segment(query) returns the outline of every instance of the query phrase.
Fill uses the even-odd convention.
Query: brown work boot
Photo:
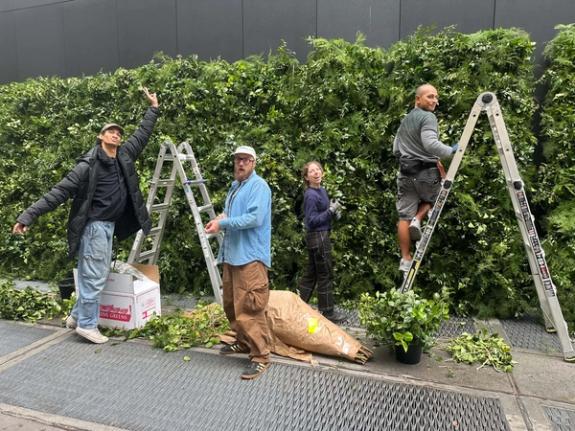
[[[266,363],[251,361],[247,368],[243,372],[240,379],[248,380],[255,379],[264,372],[270,367],[271,363],[268,362]]]
[[[220,354],[224,355],[240,353],[249,353],[249,348],[237,342],[235,343],[226,345],[220,349]]]

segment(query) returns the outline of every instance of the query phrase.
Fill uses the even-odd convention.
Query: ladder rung
[[[201,212],[209,210],[213,208],[213,205],[209,204],[207,205],[206,205],[198,207],[198,210],[201,214]]]
[[[169,208],[169,204],[167,203],[160,203],[162,204],[158,204],[152,205],[151,210],[152,211],[158,212],[167,210]]]
[[[204,179],[200,179],[196,180],[185,180],[183,183],[187,185],[196,185],[205,184],[206,180]]]
[[[156,226],[151,229],[148,235],[151,236],[156,235],[162,232],[163,228],[159,226]]]
[[[140,253],[139,257],[139,261],[142,261],[147,259],[155,255],[156,251],[157,250],[150,250]]]
[[[158,186],[165,187],[171,186],[175,184],[175,180],[171,179],[157,179],[159,180],[149,182],[151,185],[155,185],[154,184]]]
[[[208,233],[210,234],[206,234],[206,238],[209,239],[211,239],[219,236],[221,234],[219,233]]]

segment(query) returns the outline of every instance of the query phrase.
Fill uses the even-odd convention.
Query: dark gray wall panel
[[[555,35],[554,25],[575,22],[575,0],[536,0],[149,0],[0,0],[0,83],[42,75],[71,75],[92,74],[100,70],[110,71],[119,66],[134,67],[148,62],[156,51],[163,51],[169,55],[197,53],[202,59],[221,57],[231,61],[256,53],[266,53],[277,48],[283,38],[302,61],[310,50],[304,38],[316,34],[326,38],[339,37],[353,41],[358,30],[365,34],[367,45],[387,47],[399,38],[408,36],[420,25],[436,25],[439,29],[454,23],[459,31],[469,32],[496,27],[519,27],[525,29],[537,43],[538,63],[544,43]]]
[[[10,11],[31,8],[46,5],[50,5],[64,2],[67,0],[0,0],[0,12],[5,11]]]
[[[371,46],[380,46],[387,47],[399,39],[400,0],[318,0],[317,15],[317,36],[328,38],[342,38],[351,42],[355,41],[357,31],[366,35],[366,45]]]
[[[5,82],[16,81],[18,78],[16,41],[15,28],[14,13],[5,13],[0,15],[0,60],[1,64],[0,71],[0,82]]]
[[[316,36],[316,1],[312,0],[244,0],[244,52],[246,56],[253,54],[266,54],[271,50],[275,50],[280,44],[282,39],[286,41],[289,49],[294,50],[300,60],[305,60],[306,56],[309,51],[308,45],[305,39],[309,36]]]
[[[532,40],[537,41],[537,55],[540,56],[545,43],[552,39],[556,33],[554,27],[558,24],[566,24],[575,22],[575,0],[545,0],[544,7],[541,0],[497,0],[495,25],[498,27],[518,27],[527,31],[530,35]]]
[[[122,67],[135,67],[149,62],[156,52],[161,51],[171,56],[175,56],[177,51],[176,6],[175,0],[119,0],[117,4],[117,17],[119,25],[118,33],[119,39],[119,62]]]
[[[243,57],[242,28],[242,0],[177,0],[177,20],[179,53],[183,55],[196,54],[202,59],[213,59],[219,56],[229,61],[234,61]]]
[[[64,43],[62,10],[59,5],[22,10],[12,13],[16,21],[16,39],[18,63],[18,74],[19,78],[40,76],[61,75],[65,72],[64,61]]]
[[[101,70],[106,71],[113,71],[119,66],[118,53],[118,24],[115,12],[116,0],[83,0],[63,5],[64,27],[66,76],[76,76],[84,74],[94,74]]]
[[[419,25],[429,26],[434,24],[439,29],[451,25],[456,25],[458,31],[469,33],[484,29],[489,29],[493,27],[493,19],[495,4],[495,0],[402,0],[401,5],[401,39],[413,33]]]
[[[4,1],[0,1],[0,12],[6,11],[10,11],[16,9],[17,9],[17,0],[2,0]]]

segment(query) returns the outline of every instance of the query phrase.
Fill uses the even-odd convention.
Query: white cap
[[[233,154],[235,155],[238,154],[247,154],[251,156],[255,161],[256,157],[256,153],[253,147],[249,146],[241,146],[237,147]]]

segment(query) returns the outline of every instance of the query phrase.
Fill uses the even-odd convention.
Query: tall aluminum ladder
[[[222,304],[222,281],[210,240],[215,237],[220,247],[223,241],[223,233],[213,234],[206,234],[201,214],[206,213],[211,221],[216,215],[203,178],[191,146],[188,142],[182,142],[177,148],[171,141],[167,140],[161,145],[155,169],[150,185],[146,207],[153,221],[157,218],[158,222],[151,230],[147,238],[141,229],[137,234],[128,259],[128,263],[146,263],[153,264],[157,263],[170,205],[172,200],[175,183],[178,177],[183,187],[187,201],[193,216],[195,226],[206,263],[216,303]],[[167,161],[172,163],[169,173],[169,177],[164,177],[164,165]],[[200,204],[199,206],[194,195],[193,188],[198,188]],[[186,163],[191,172],[190,178],[186,172]],[[163,199],[158,191],[164,188]]]
[[[524,184],[519,173],[514,155],[498,101],[494,93],[486,92],[479,95],[470,113],[459,143],[459,149],[452,159],[448,172],[442,182],[441,189],[429,216],[428,222],[424,228],[422,237],[417,244],[415,253],[409,269],[404,278],[400,289],[403,293],[411,288],[418,270],[450,191],[452,185],[479,116],[483,111],[487,114],[505,176],[507,188],[511,198],[527,254],[531,271],[545,323],[545,327],[548,332],[557,332],[565,360],[569,362],[575,362],[575,351],[568,332],[568,328],[563,316],[557,296],[557,291],[552,279],[536,229],[534,221],[524,189]]]

